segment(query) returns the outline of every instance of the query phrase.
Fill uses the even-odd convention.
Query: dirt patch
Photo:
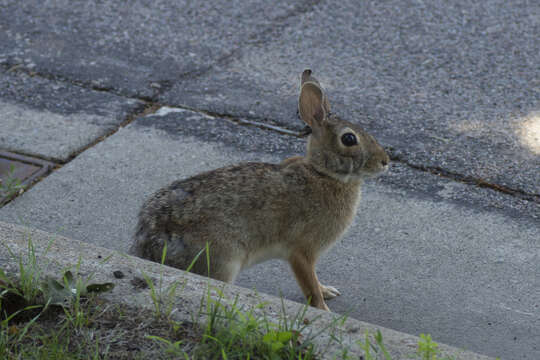
[[[193,323],[178,323],[164,319],[157,318],[153,312],[135,307],[109,303],[98,298],[82,301],[80,311],[86,315],[82,325],[75,326],[72,319],[75,314],[60,306],[52,306],[43,312],[32,310],[32,314],[26,314],[15,321],[10,321],[7,331],[14,340],[23,332],[28,324],[28,330],[20,340],[10,344],[8,358],[33,357],[48,354],[54,349],[59,350],[73,358],[140,359],[164,359],[175,358],[179,355],[167,351],[168,344],[180,343],[178,349],[190,353],[201,340],[202,331]],[[5,298],[2,298],[2,312],[6,313]],[[55,358],[65,358],[59,355]],[[163,340],[157,340],[156,336]]]

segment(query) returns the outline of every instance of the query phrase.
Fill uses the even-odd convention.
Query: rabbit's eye
[[[346,133],[342,135],[341,140],[343,144],[344,145],[348,147],[353,146],[358,144],[357,137],[352,133]]]

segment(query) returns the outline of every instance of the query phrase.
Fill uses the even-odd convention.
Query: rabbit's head
[[[302,75],[301,90],[299,101],[299,111],[301,119],[313,129],[308,142],[307,158],[317,171],[331,177],[344,182],[355,181],[378,174],[388,168],[389,158],[382,146],[369,134],[357,125],[342,119],[330,112],[330,105],[319,83],[311,74],[311,70],[305,70]]]

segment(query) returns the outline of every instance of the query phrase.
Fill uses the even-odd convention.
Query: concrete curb
[[[278,323],[283,308],[288,315],[295,315],[304,305],[265,294],[259,294],[251,290],[213,280],[107,249],[45,232],[0,221],[0,262],[6,274],[16,276],[18,271],[18,256],[25,257],[28,253],[28,240],[32,241],[38,261],[43,270],[43,275],[58,276],[68,268],[74,269],[80,261],[79,273],[83,276],[93,275],[93,281],[116,283],[113,291],[103,295],[107,300],[117,303],[152,308],[152,303],[149,290],[133,285],[133,279],[142,277],[142,272],[156,280],[162,276],[164,289],[179,280],[186,286],[178,287],[174,306],[176,310],[173,315],[176,321],[192,321],[192,314],[197,313],[202,303],[206,298],[209,285],[211,297],[217,299],[223,293],[225,301],[236,299],[245,311],[253,310],[257,313],[263,312],[270,321]],[[343,349],[348,348],[350,358],[361,357],[363,353],[355,342],[363,339],[366,331],[373,335],[378,329],[382,333],[385,345],[394,360],[415,358],[416,348],[419,338],[411,335],[380,327],[350,318],[343,322],[336,322],[340,315],[309,308],[305,315],[310,321],[306,334],[324,332],[314,340],[320,350],[325,349],[322,359],[339,359]],[[492,358],[440,344],[441,358],[486,360]],[[332,341],[330,332],[323,330],[333,323],[337,323],[334,335],[341,342]],[[112,273],[121,271],[124,276],[120,280]],[[263,308],[259,306],[262,302],[266,304]]]

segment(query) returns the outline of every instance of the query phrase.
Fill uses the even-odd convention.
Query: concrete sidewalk
[[[304,153],[305,140],[293,136],[302,126],[296,115],[299,73],[311,66],[327,91],[335,112],[361,125],[384,145],[394,160],[388,173],[365,184],[364,194],[354,227],[318,264],[321,280],[339,288],[343,295],[328,304],[337,313],[349,312],[354,318],[412,334],[429,333],[438,341],[503,359],[540,359],[540,78],[540,4],[528,1],[503,2],[491,0],[476,4],[464,1],[344,1],[339,3],[305,0],[274,4],[260,0],[203,3],[156,1],[150,5],[138,0],[126,4],[88,1],[82,7],[68,1],[52,2],[1,0],[0,6],[0,70],[0,150],[52,161],[58,168],[0,210],[0,221],[28,226],[122,252],[129,246],[138,209],[146,197],[168,182],[206,170],[241,161],[279,162],[286,157]],[[301,302],[302,295],[285,264],[269,261],[242,274],[236,284]]]

